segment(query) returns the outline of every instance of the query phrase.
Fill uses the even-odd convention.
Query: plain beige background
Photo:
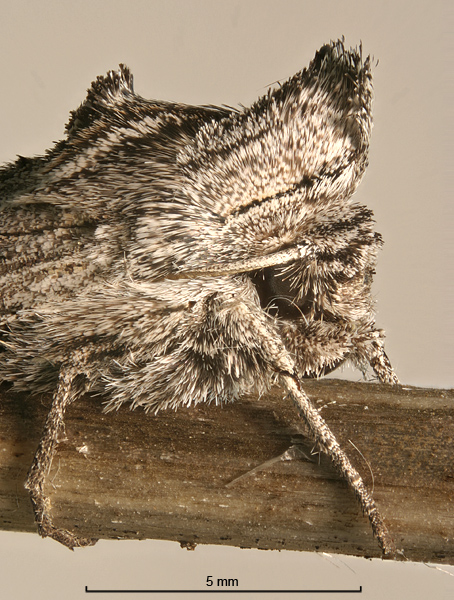
[[[441,1],[365,0],[325,1],[293,0],[204,0],[0,1],[1,94],[0,99],[0,162],[14,160],[16,154],[27,156],[42,153],[62,136],[68,113],[84,99],[86,89],[94,78],[124,61],[134,72],[136,91],[145,97],[199,104],[248,105],[265,92],[268,84],[285,79],[304,67],[323,43],[344,35],[349,46],[362,40],[364,49],[380,61],[374,72],[376,100],[369,167],[356,198],[372,208],[386,244],[379,258],[374,290],[377,300],[378,322],[388,333],[387,351],[403,384],[442,387],[453,386],[452,208],[448,191],[448,170],[453,159],[447,144],[450,134],[448,77],[452,74],[448,60],[451,15]],[[55,542],[30,534],[0,532],[0,594],[5,598],[85,598],[84,587],[107,589],[205,589],[206,576],[239,578],[240,589],[355,589],[362,584],[364,600],[384,598],[417,600],[451,598],[454,594],[454,576],[425,565],[386,563],[346,557],[288,552],[265,552],[216,547],[200,547],[190,553],[169,542],[100,542],[97,546],[72,553]],[[359,377],[347,369],[341,376]],[[266,594],[267,599],[285,597],[278,594]],[[333,596],[304,595],[321,599]]]

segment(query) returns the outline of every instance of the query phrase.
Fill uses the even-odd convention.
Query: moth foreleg
[[[353,466],[345,453],[339,445],[334,435],[318,412],[312,405],[308,397],[303,390],[297,378],[289,374],[281,373],[280,378],[283,385],[288,391],[300,414],[306,422],[313,437],[320,449],[327,454],[348,485],[355,493],[359,500],[362,510],[368,517],[373,531],[384,554],[392,557],[396,552],[395,545],[379,511],[376,507],[375,502],[359,474]]]
[[[391,384],[399,384],[399,380],[394,372],[390,361],[384,349],[383,340],[384,333],[379,330],[375,332],[381,336],[375,340],[372,346],[372,351],[368,359],[370,365],[377,376],[380,382]]]

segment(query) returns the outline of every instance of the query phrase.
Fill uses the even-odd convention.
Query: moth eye
[[[262,308],[272,315],[288,319],[293,319],[300,318],[305,311],[309,310],[313,299],[306,297],[302,300],[298,300],[299,292],[298,286],[295,283],[295,279],[289,273],[283,274],[281,270],[275,267],[271,267],[261,270],[253,275],[252,280],[257,290]]]

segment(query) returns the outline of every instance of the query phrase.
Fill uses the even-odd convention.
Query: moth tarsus
[[[53,392],[53,402],[26,485],[30,492],[40,533],[72,547],[91,543],[55,526],[43,486],[63,428],[65,408],[89,390],[105,395],[109,411],[126,403],[151,411],[213,401],[229,401],[249,391],[262,392],[278,382],[295,403],[313,437],[355,492],[384,553],[394,554],[393,542],[371,496],[328,427],[303,390],[304,377],[319,377],[349,360],[361,368],[368,363],[382,383],[398,383],[384,350],[384,332],[376,328],[371,286],[381,236],[375,232],[372,212],[351,198],[366,168],[371,128],[372,81],[369,57],[363,58],[361,49],[346,49],[342,39],[322,47],[308,67],[245,109],[201,107],[145,100],[134,92],[132,75],[125,65],[94,81],[83,104],[71,114],[64,139],[42,157],[20,160],[0,170],[0,251],[1,329],[0,380],[12,382],[14,391]]]

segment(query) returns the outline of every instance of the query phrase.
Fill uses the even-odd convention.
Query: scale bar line
[[[85,593],[108,593],[112,594],[121,593],[127,593],[131,594],[135,593],[162,594],[166,593],[183,594],[201,594],[205,593],[209,594],[230,593],[256,594],[261,593],[261,594],[268,593],[283,594],[320,593],[329,594],[340,593],[338,594],[346,593],[350,594],[357,593],[362,593],[362,585],[357,589],[350,590],[344,589],[320,589],[284,590],[266,590],[262,589],[254,590],[241,590],[237,589],[233,590],[209,590],[205,589],[201,590],[183,590],[179,589],[149,590],[142,590],[124,589],[114,590],[88,589],[88,586],[85,586]]]

